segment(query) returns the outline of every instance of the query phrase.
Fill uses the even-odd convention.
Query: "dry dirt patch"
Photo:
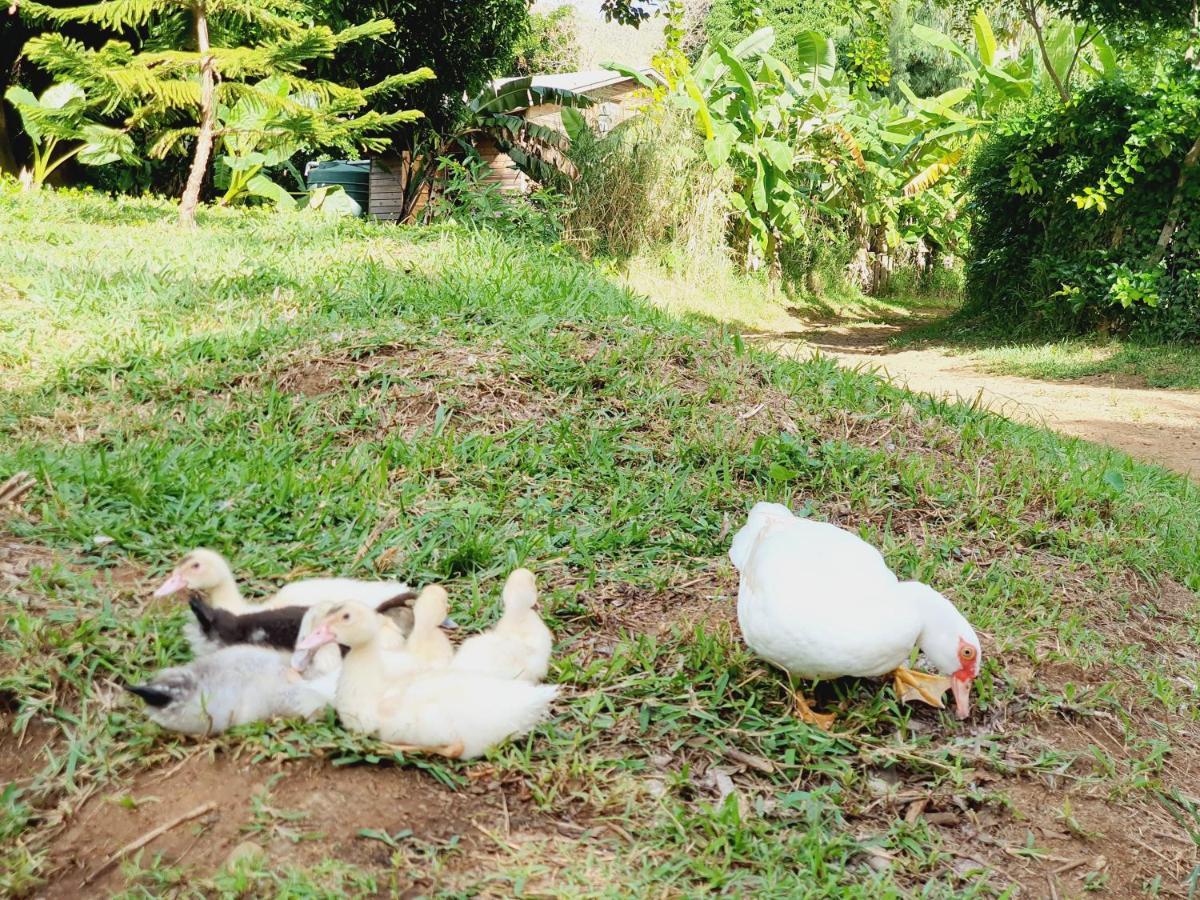
[[[559,398],[537,391],[516,372],[503,366],[504,359],[498,351],[483,351],[444,340],[427,345],[391,344],[362,353],[347,351],[325,356],[303,349],[289,354],[282,367],[267,376],[282,392],[305,397],[319,397],[347,387],[361,391],[359,405],[377,410],[376,436],[396,431],[408,437],[434,426],[439,414],[466,419],[474,430],[497,434],[521,423],[548,416],[558,406]]]
[[[214,809],[155,838],[145,846],[142,865],[161,853],[164,864],[183,866],[193,877],[209,877],[226,865],[235,849],[248,840],[262,849],[273,868],[314,865],[331,858],[384,874],[393,871],[393,851],[412,858],[414,864],[397,869],[401,892],[423,892],[436,886],[416,859],[429,850],[457,848],[445,856],[442,878],[468,875],[476,869],[477,856],[507,842],[563,837],[557,821],[534,810],[528,800],[483,765],[467,772],[478,777],[467,787],[453,792],[415,769],[377,766],[332,767],[317,760],[275,766],[199,751],[176,765],[139,774],[127,788],[92,798],[51,846],[53,896],[97,896],[120,888],[125,880],[118,866],[85,883],[118,849],[210,801]],[[399,850],[359,833],[365,828],[394,837]]]
[[[882,375],[902,387],[928,394],[971,401],[976,399],[1003,416],[1120,449],[1138,458],[1200,479],[1200,392],[1148,389],[1137,379],[1098,376],[1072,382],[1049,382],[1013,376],[991,375],[976,371],[967,358],[950,356],[935,349],[895,349],[887,342],[903,330],[900,326],[812,325],[789,341],[773,341],[772,348],[788,355],[809,356],[814,350],[832,356],[847,366],[881,370]]]

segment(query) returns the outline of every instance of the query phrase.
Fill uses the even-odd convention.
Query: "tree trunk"
[[[768,282],[772,293],[778,292],[782,286],[783,272],[782,274],[781,246],[780,235],[777,229],[771,228],[768,237],[767,257],[768,273]]]
[[[180,223],[190,227],[195,227],[195,211],[199,201],[200,191],[207,171],[214,138],[216,105],[215,100],[215,77],[213,60],[211,56],[205,3],[201,0],[192,6],[200,64],[201,88],[199,129],[193,161],[180,206]]]
[[[15,175],[19,169],[11,149],[9,137],[5,107],[5,101],[0,97],[0,173],[6,172]]]
[[[1189,173],[1200,161],[1200,137],[1198,137],[1183,160],[1166,220],[1161,231],[1154,250],[1147,261],[1148,268],[1157,266],[1166,255],[1178,225],[1182,209],[1182,195]]]
[[[1037,17],[1037,0],[1026,0],[1019,5],[1021,12],[1034,31],[1044,67],[1052,80],[1064,105],[1070,101],[1070,95],[1055,69],[1049,56],[1044,37],[1042,26]]]

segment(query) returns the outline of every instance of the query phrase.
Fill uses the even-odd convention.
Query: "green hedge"
[[[1137,332],[1159,339],[1178,340],[1200,338],[1200,166],[1191,172],[1176,196],[1182,162],[1200,133],[1200,76],[1189,67],[1181,67],[1172,76],[1145,87],[1117,81],[1098,83],[1065,107],[1046,97],[1002,125],[980,150],[969,177],[972,252],[966,267],[967,313],[1019,323],[1038,330],[1056,332],[1106,330]],[[1173,203],[1178,207],[1178,225],[1167,251],[1157,259],[1156,244]]]

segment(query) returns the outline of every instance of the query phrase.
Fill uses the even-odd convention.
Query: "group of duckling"
[[[558,688],[541,684],[549,668],[553,636],[537,612],[537,580],[527,568],[514,570],[503,587],[503,612],[495,626],[454,646],[442,627],[456,627],[448,617],[448,594],[435,584],[417,593],[401,582],[332,578],[305,579],[288,584],[262,603],[247,603],[227,562],[214,551],[199,549],[186,554],[154,595],[160,597],[187,591],[193,616],[185,631],[195,659],[187,665],[162,670],[145,683],[126,687],[145,701],[151,718],[166,729],[194,735],[217,734],[233,726],[275,718],[314,717],[333,705],[344,728],[378,738],[402,751],[436,753],[455,758],[473,758],[506,739],[526,732],[544,718]]]
[[[558,689],[543,684],[554,638],[535,610],[537,591],[534,575],[527,568],[513,571],[503,589],[503,613],[495,627],[454,646],[440,626],[448,624],[446,591],[431,585],[417,594],[402,583],[329,578],[294,581],[262,604],[246,603],[226,562],[212,551],[196,550],[184,557],[156,595],[193,591],[188,637],[197,658],[189,665],[162,671],[148,683],[128,688],[146,701],[153,719],[170,729],[199,735],[270,717],[312,716],[332,704],[344,726],[403,748],[471,758],[509,737],[526,732],[543,718]],[[943,707],[943,695],[951,692],[959,719],[970,714],[970,693],[982,665],[981,643],[972,626],[945,595],[920,582],[899,580],[877,549],[849,530],[797,516],[784,505],[756,503],[728,552],[739,575],[738,618],[744,640],[758,655],[797,679],[891,676],[899,699]],[[802,692],[794,691],[795,714],[807,723],[828,730],[834,715],[815,713]],[[918,648],[937,671],[929,674],[908,667]]]

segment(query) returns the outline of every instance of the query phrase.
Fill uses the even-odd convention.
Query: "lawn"
[[[456,229],[405,229],[264,213],[206,212],[196,233],[177,231],[169,205],[50,193],[0,199],[0,476],[28,469],[39,485],[0,531],[0,709],[1,893],[172,895],[684,896],[713,892],[760,897],[1000,896],[1017,884],[1029,895],[1185,896],[1200,876],[1199,705],[1200,490],[1180,477],[970,408],[916,398],[821,359],[798,363],[753,351],[730,329],[670,318],[581,262],[501,235]],[[186,657],[181,604],[148,597],[172,559],[196,544],[221,549],[253,591],[317,571],[446,583],[456,620],[473,628],[491,617],[504,576],[519,563],[536,569],[558,643],[550,678],[564,687],[552,721],[474,764],[398,756],[325,722],[250,726],[209,741],[177,738],[152,726],[119,683]],[[857,530],[882,547],[896,571],[943,588],[971,618],[985,643],[977,709],[965,723],[933,710],[902,708],[879,682],[849,680],[820,685],[817,702],[841,715],[837,733],[819,733],[791,718],[785,682],[738,640],[728,542],[755,499],[772,499]],[[100,872],[116,849],[197,808],[201,814]]]
[[[1044,339],[1033,338],[1014,339],[1012,334],[996,327],[961,322],[952,317],[940,322],[908,330],[901,339],[904,343],[919,342],[950,352],[969,355],[974,366],[985,372],[1053,381],[1089,381],[1131,387],[1169,388],[1195,390],[1200,389],[1200,348],[1193,344],[1152,343],[1116,337]]]
[[[1076,380],[1094,377],[1119,383],[1160,388],[1200,389],[1200,347],[1185,345],[1158,345],[1118,340],[1065,340],[1045,343],[1040,342],[983,347],[975,352],[981,369],[1002,374],[1012,374],[1047,380]]]

